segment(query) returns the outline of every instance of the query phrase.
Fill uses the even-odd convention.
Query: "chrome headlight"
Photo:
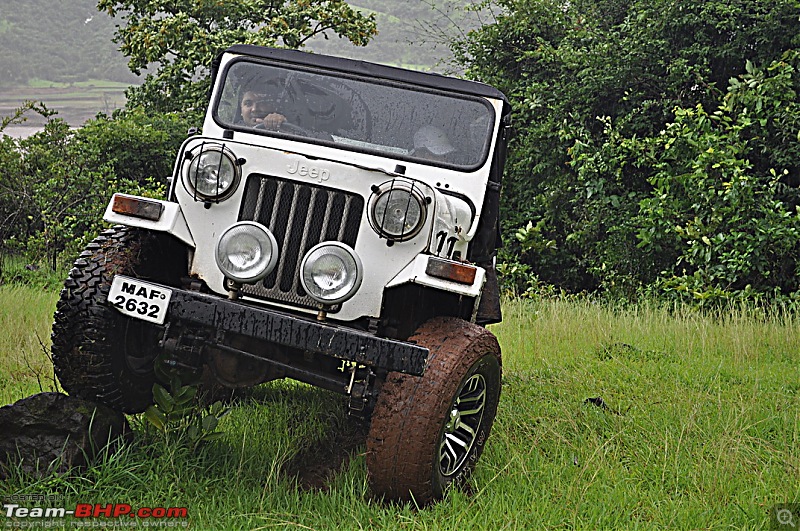
[[[186,166],[184,178],[189,190],[201,199],[217,201],[225,199],[233,193],[240,179],[241,169],[233,153],[222,145],[213,144],[209,145],[204,144],[194,151],[187,154],[189,162]]]
[[[243,283],[253,283],[264,277],[273,270],[277,262],[277,255],[278,247],[274,235],[266,228],[258,223],[245,221],[235,224],[224,232],[218,241],[215,255],[217,265],[225,276],[236,282]]]
[[[426,219],[427,213],[427,203],[420,188],[409,182],[401,181],[392,181],[376,188],[370,202],[370,222],[374,230],[381,236],[393,241],[404,241],[410,239],[419,233]]]
[[[327,305],[333,305],[344,301],[352,297],[361,285],[363,274],[363,269],[360,259],[353,249],[343,243],[332,241],[327,241],[314,246],[305,256],[301,264],[301,274],[300,278],[303,288],[312,299]]]

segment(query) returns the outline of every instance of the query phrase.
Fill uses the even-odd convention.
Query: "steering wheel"
[[[284,121],[279,125],[277,129],[279,132],[283,132],[288,133],[294,135],[308,137],[313,136],[312,132],[296,124],[286,121]]]
[[[310,131],[296,124],[284,121],[276,128],[269,128],[266,124],[262,123],[257,124],[254,128],[259,130],[274,131],[291,134],[292,135],[308,137],[313,135]]]

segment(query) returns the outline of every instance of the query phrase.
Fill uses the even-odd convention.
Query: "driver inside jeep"
[[[243,87],[240,94],[239,107],[241,120],[245,125],[256,128],[272,130],[277,130],[283,123],[287,121],[287,117],[279,111],[281,89],[276,82],[257,82],[253,81]]]
[[[243,85],[240,91],[239,104],[240,123],[253,128],[327,140],[332,140],[328,126],[332,125],[329,115],[336,117],[336,110],[329,94],[305,80],[291,79],[283,77],[275,77],[270,79],[261,79],[251,80]]]

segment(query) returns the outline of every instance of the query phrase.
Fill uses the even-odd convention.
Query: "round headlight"
[[[379,235],[394,241],[402,241],[410,239],[419,233],[425,221],[426,215],[426,205],[419,189],[412,186],[408,186],[404,183],[393,183],[388,187],[378,191],[373,198],[370,219],[373,227]]]
[[[349,299],[357,290],[361,284],[363,276],[363,270],[361,262],[354,250],[342,243],[330,241],[321,243],[313,247],[305,256],[301,264],[301,284],[308,295],[315,300],[326,305],[333,305]]]
[[[240,167],[236,164],[234,156],[224,146],[210,145],[205,145],[200,148],[200,152],[194,155],[187,166],[185,178],[190,189],[204,200],[220,200],[229,196],[235,189],[240,177]]]
[[[277,253],[278,247],[274,235],[266,228],[256,222],[240,222],[226,230],[219,239],[215,255],[217,264],[225,276],[236,282],[243,283],[253,283],[264,277],[273,270],[277,262]]]

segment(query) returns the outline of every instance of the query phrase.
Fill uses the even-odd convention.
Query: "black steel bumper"
[[[214,296],[173,288],[173,294],[169,304],[168,316],[171,321],[175,319],[195,325],[247,336],[284,346],[326,355],[374,367],[416,375],[423,375],[429,350],[418,345],[374,336],[366,332],[319,321],[292,316],[269,309],[261,308]]]

